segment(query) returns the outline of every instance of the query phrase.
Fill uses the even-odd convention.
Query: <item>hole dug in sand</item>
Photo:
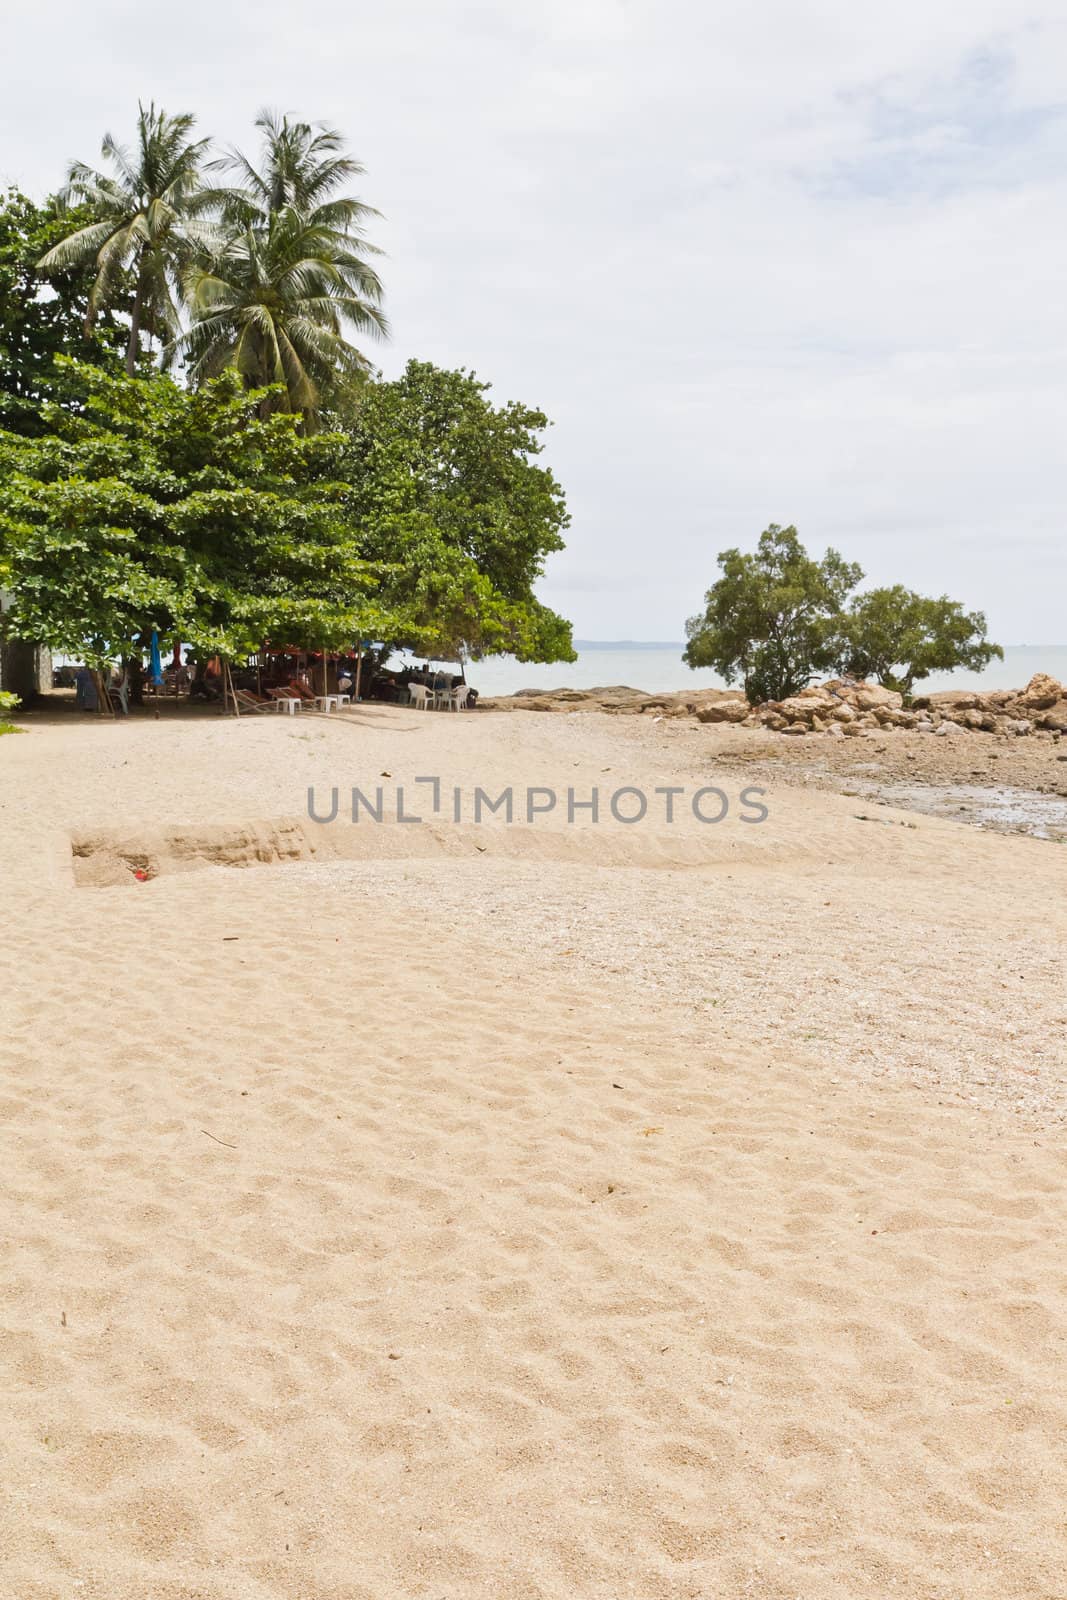
[[[80,887],[110,887],[213,866],[238,867],[314,862],[463,857],[520,861],[568,861],[607,868],[704,869],[734,866],[745,859],[766,860],[767,850],[747,829],[742,837],[711,828],[700,831],[638,830],[627,828],[565,828],[425,822],[418,826],[404,826],[394,821],[357,827],[284,818],[191,828],[174,827],[127,832],[97,831],[73,835],[71,842],[74,882]]]
[[[184,829],[153,830],[133,836],[100,832],[75,835],[71,841],[74,882],[78,887],[106,887],[147,881],[161,875],[184,872],[210,866],[245,867],[312,860],[322,852],[304,824],[295,819]]]

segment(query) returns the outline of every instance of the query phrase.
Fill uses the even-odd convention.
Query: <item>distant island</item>
[[[685,649],[684,641],[589,640],[585,639],[574,639],[574,647],[580,651],[599,650],[663,650],[668,649],[681,651]]]

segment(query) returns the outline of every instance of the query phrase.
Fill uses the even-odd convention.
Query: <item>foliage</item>
[[[177,336],[180,318],[176,295],[180,271],[191,257],[195,236],[195,216],[200,167],[209,141],[191,139],[195,118],[188,114],[175,116],[139,105],[135,151],[129,151],[107,133],[101,153],[117,175],[102,173],[79,161],[71,166],[60,204],[85,206],[92,219],[71,231],[42,257],[39,266],[49,274],[93,262],[95,275],[86,313],[86,328],[91,327],[101,309],[124,300],[132,287],[131,315],[126,354],[126,371],[131,377],[136,370],[142,329],[165,344]]]
[[[84,211],[61,218],[54,204],[39,206],[13,188],[0,197],[0,427],[19,433],[38,434],[45,428],[39,410],[45,398],[61,399],[62,387],[53,365],[57,355],[66,354],[113,369],[123,335],[109,311],[99,318],[89,334],[83,327],[93,280],[92,269],[77,265],[55,273],[46,284],[37,269],[36,262],[68,232],[72,219],[80,225],[89,219]]]
[[[469,373],[411,361],[401,379],[370,384],[349,432],[352,517],[360,531],[360,551],[368,561],[393,565],[382,594],[397,616],[406,618],[404,633],[395,640],[446,659],[462,649],[473,655],[510,651],[523,660],[574,660],[569,624],[535,599],[533,589],[549,554],[563,547],[562,530],[569,524],[563,494],[551,471],[537,464],[547,417],[516,402],[495,408],[487,398],[489,386]]]
[[[785,698],[802,690],[816,673],[832,670],[840,660],[844,643],[844,613],[847,600],[864,574],[830,548],[819,563],[807,555],[794,528],[771,525],[760,537],[755,554],[744,554],[733,547],[717,557],[723,575],[707,592],[705,613],[688,619],[685,659],[691,668],[712,667],[730,684],[740,678],[750,702]]]
[[[762,534],[754,556],[731,549],[718,556],[723,575],[706,594],[706,612],[688,621],[685,659],[691,667],[712,667],[730,683],[741,677],[751,703],[795,695],[817,674],[843,670],[860,677],[876,677],[882,684],[909,696],[915,681],[934,671],[966,667],[978,672],[1004,651],[987,641],[984,614],[968,612],[947,597],[925,598],[899,585],[852,595],[864,575],[858,565],[847,563],[832,549],[817,563],[807,555],[794,529],[773,525]]]
[[[362,202],[336,192],[364,169],[345,153],[339,132],[263,113],[256,121],[264,140],[260,167],[236,151],[211,166],[236,174],[239,184],[205,192],[201,203],[219,215],[218,237],[212,250],[200,253],[186,271],[182,283],[193,321],[180,343],[194,382],[205,381],[232,365],[251,387],[282,386],[263,404],[284,405],[316,427],[320,406],[352,385],[360,387],[371,369],[366,357],[345,335],[349,328],[377,339],[386,333],[381,282],[367,256],[377,253],[363,237],[363,224],[377,214]]]
[[[84,416],[46,408],[54,434],[34,441],[0,432],[0,547],[4,548],[14,602],[6,620],[11,633],[80,657],[95,668],[146,643],[153,627],[164,637],[179,637],[201,654],[237,655],[257,649],[266,639],[300,648],[340,648],[361,632],[373,635],[395,624],[371,597],[377,575],[359,555],[347,506],[349,491],[340,476],[348,446],[341,435],[300,438],[294,417],[259,417],[259,393],[245,393],[236,375],[228,374],[196,393],[185,393],[163,374],[135,380],[76,367],[85,405]]]
[[[21,703],[19,696],[8,691],[0,691],[0,735],[22,731],[4,719],[4,714],[16,710]]]
[[[19,195],[0,212],[0,577],[16,596],[7,630],[99,666],[144,644],[153,627],[203,653],[237,654],[270,640],[303,648],[345,648],[357,637],[445,654],[513,651],[524,660],[573,660],[569,624],[535,599],[534,588],[568,521],[561,488],[538,462],[546,417],[519,404],[494,407],[476,377],[413,362],[395,383],[378,383],[352,334],[385,335],[381,285],[363,229],[376,213],[346,192],[362,170],[335,130],[265,113],[256,122],[264,143],[258,165],[235,150],[213,161],[190,116],[171,116],[141,105],[134,150],[103,140],[104,173],[75,162],[57,208],[40,213]],[[166,365],[181,356],[195,393],[185,393],[143,359],[142,337],[161,342]],[[125,345],[125,378],[116,369],[119,344]]]
[[[914,682],[936,671],[950,671],[960,666],[979,672],[994,658],[1004,658],[1001,647],[986,641],[986,617],[980,612],[969,613],[946,596],[929,599],[899,585],[868,591],[853,602],[847,621],[846,668],[859,677],[876,676],[881,683],[910,697]]]

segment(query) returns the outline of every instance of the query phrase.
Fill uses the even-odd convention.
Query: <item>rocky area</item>
[[[737,768],[749,780],[776,786],[822,788],[884,806],[944,816],[988,830],[1067,842],[1067,690],[1053,678],[1038,674],[1023,690],[980,693],[959,689],[919,696],[905,709],[900,695],[876,685],[833,680],[785,701],[750,707],[740,691],[710,689],[652,696],[627,687],[528,693],[482,703],[497,710],[601,713],[621,717],[620,730],[655,724],[670,745],[695,743],[717,769]]]
[[[484,700],[481,706],[491,710],[550,712],[597,711],[619,715],[649,715],[765,729],[791,736],[820,734],[835,738],[854,737],[904,730],[944,737],[978,733],[1010,738],[1034,736],[1057,740],[1067,731],[1067,688],[1046,674],[1036,674],[1024,689],[988,691],[948,690],[915,697],[907,707],[900,693],[866,682],[838,678],[810,687],[787,699],[750,706],[741,690],[708,689],[656,695],[623,686],[585,690],[521,691],[513,696]]]

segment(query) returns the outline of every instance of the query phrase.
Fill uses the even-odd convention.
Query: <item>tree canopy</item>
[[[179,637],[200,653],[232,656],[257,650],[266,641],[308,649],[348,647],[355,636],[399,625],[374,600],[379,574],[358,555],[342,474],[347,441],[335,434],[303,438],[292,415],[259,416],[258,393],[245,391],[236,375],[226,374],[199,392],[187,393],[162,374],[132,381],[81,368],[76,375],[84,395],[84,414],[48,407],[53,433],[34,440],[0,432],[0,533],[15,599],[8,630],[100,666],[142,645],[153,627],[166,637]]]
[[[372,562],[393,564],[383,590],[395,615],[409,619],[407,642],[426,652],[448,656],[461,647],[475,655],[507,651],[525,660],[574,660],[569,624],[535,599],[534,588],[549,554],[562,548],[568,519],[563,493],[550,470],[536,463],[548,423],[545,414],[515,402],[496,407],[488,399],[489,386],[469,372],[444,370],[412,360],[399,380],[371,384],[349,429],[351,503],[362,555]]]
[[[377,213],[350,192],[362,169],[335,128],[265,112],[256,120],[262,147],[255,161],[235,150],[215,156],[190,116],[141,105],[131,147],[105,136],[102,171],[76,161],[61,195],[41,208],[13,191],[0,206],[0,577],[15,596],[5,630],[97,664],[131,653],[155,628],[197,650],[232,657],[270,642],[310,649],[348,648],[357,637],[444,654],[512,651],[526,660],[574,659],[569,624],[537,601],[535,587],[568,522],[562,489],[538,459],[548,418],[521,403],[494,406],[474,375],[412,361],[401,378],[382,383],[353,337],[386,334],[382,287],[365,230]]]
[[[26,434],[40,434],[48,428],[40,410],[45,400],[60,397],[64,377],[55,369],[55,358],[63,354],[116,370],[125,335],[111,310],[102,315],[88,332],[84,327],[93,280],[92,267],[73,265],[43,281],[36,264],[42,255],[64,236],[72,223],[87,219],[85,212],[60,215],[54,204],[40,206],[14,188],[0,195],[0,427]],[[116,297],[115,313],[126,308],[122,297]]]
[[[981,613],[969,613],[945,596],[931,600],[898,585],[855,594],[864,576],[861,568],[829,548],[820,562],[807,555],[795,528],[772,525],[760,536],[755,553],[743,554],[736,547],[718,555],[722,576],[705,594],[705,612],[688,620],[685,659],[691,667],[712,667],[729,683],[741,680],[751,703],[797,695],[817,674],[847,671],[858,676],[875,676],[884,685],[910,695],[914,682],[934,671],[967,667],[978,671],[1003,651],[986,640],[986,619]]]
[[[854,601],[847,620],[847,640],[843,662],[849,671],[860,677],[875,676],[883,684],[910,697],[914,683],[936,671],[950,671],[962,666],[978,673],[994,658],[1003,658],[1003,648],[986,640],[986,618],[982,612],[969,612],[946,596],[930,599],[899,585],[867,591]]]
[[[718,555],[722,576],[707,592],[705,612],[688,620],[686,627],[688,641],[684,657],[691,668],[712,667],[730,684],[740,678],[751,702],[779,699],[798,693],[817,672],[829,671],[838,664],[842,648],[844,611],[849,595],[862,578],[861,569],[830,548],[819,563],[805,552],[795,528],[772,524],[760,537],[755,554],[745,554],[735,547]]]
[[[527,659],[573,659],[569,625],[535,600],[532,587],[567,520],[562,494],[551,473],[535,464],[543,415],[517,405],[494,409],[473,377],[414,363],[400,381],[373,385],[355,428],[307,435],[294,414],[262,408],[263,392],[246,389],[232,371],[189,393],[163,374],[131,379],[68,363],[67,383],[79,395],[78,407],[45,406],[50,432],[34,439],[0,431],[0,542],[15,603],[6,623],[13,634],[101,664],[144,644],[153,627],[203,653],[234,657],[271,643],[303,649],[349,649],[358,637],[437,653],[514,651]]]

